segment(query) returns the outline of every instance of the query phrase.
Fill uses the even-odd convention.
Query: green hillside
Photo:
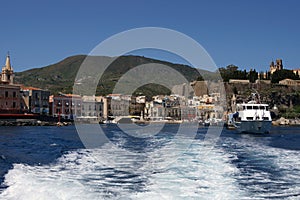
[[[82,63],[86,57],[85,55],[78,55],[69,57],[55,64],[40,68],[31,69],[23,72],[16,73],[15,82],[26,85],[50,90],[54,95],[60,92],[65,93],[72,93],[75,77]],[[97,92],[98,95],[105,95],[111,93],[115,85],[121,76],[131,69],[142,64],[155,63],[166,65],[171,67],[185,76],[187,80],[191,81],[195,80],[200,76],[196,69],[186,65],[179,64],[175,64],[168,62],[153,59],[139,56],[121,56],[110,65],[103,75],[98,85]],[[137,92],[150,96],[158,94],[168,94],[170,91],[164,87],[153,84],[149,84],[140,88],[139,88]],[[113,58],[97,56],[93,58],[93,62],[97,62],[104,59],[113,59]],[[205,70],[201,70],[201,74],[207,74],[214,77],[214,73]]]

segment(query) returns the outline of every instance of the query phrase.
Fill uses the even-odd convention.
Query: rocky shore
[[[32,120],[28,120],[24,121],[0,121],[0,126],[65,126],[73,124],[70,122],[61,122],[58,124],[57,122],[49,121],[51,122],[46,121]]]
[[[272,125],[277,126],[290,126],[294,125],[296,126],[300,126],[300,119],[287,119],[283,117],[281,117],[281,118],[272,122]]]
[[[20,120],[12,121],[8,120],[6,121],[0,120],[0,126],[66,126],[74,124],[71,122],[59,122],[50,121],[30,120]],[[300,119],[296,118],[297,119],[287,119],[283,117],[281,117],[281,118],[274,121],[272,121],[272,125],[275,126],[300,126]],[[152,121],[142,121],[144,122],[139,121],[135,123],[146,123],[144,124],[153,123],[158,123],[160,122]],[[165,123],[172,123],[176,124],[179,123],[183,123],[179,121],[169,121]]]

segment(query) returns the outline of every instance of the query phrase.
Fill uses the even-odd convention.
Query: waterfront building
[[[128,116],[129,114],[129,110],[131,98],[131,95],[114,94],[110,94],[106,96],[107,100],[107,110],[108,118],[113,118],[117,116]]]
[[[12,114],[21,113],[25,110],[25,105],[22,99],[20,92],[20,86],[16,85],[4,84],[0,84],[0,113]]]
[[[68,94],[61,94],[57,95],[54,95],[50,96],[49,100],[50,104],[50,115],[54,117],[60,117],[64,119],[72,119],[70,120],[76,119],[77,116],[81,116],[81,111],[82,99],[80,95]]]
[[[139,97],[132,96],[131,99],[130,103],[129,110],[130,115],[139,116],[143,115],[144,107],[145,109],[146,96],[137,96]]]
[[[145,116],[147,118],[153,120],[166,120],[164,119],[173,120],[180,120],[181,118],[181,100],[180,96],[176,95],[164,96],[162,95],[153,96],[153,97],[151,102],[146,102],[144,110]]]
[[[38,114],[43,115],[49,115],[49,101],[50,91],[45,90],[38,88],[31,87],[21,86],[21,89],[22,97],[25,103],[26,107],[30,113]]]
[[[99,122],[104,120],[104,113],[103,115],[104,107],[104,103],[103,98],[99,97],[91,96],[82,96],[81,115],[80,119],[87,119],[91,121],[92,120],[96,122]],[[77,116],[77,120],[78,118],[80,116]]]
[[[14,79],[14,74],[12,66],[11,67],[10,57],[11,56],[7,55],[5,64],[2,68],[0,82],[0,113],[12,114],[21,113],[22,113],[25,107],[25,106],[20,93],[20,86],[13,83]]]

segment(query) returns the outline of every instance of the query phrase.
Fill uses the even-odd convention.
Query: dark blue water
[[[0,163],[1,199],[19,199],[21,194],[26,194],[23,199],[83,199],[87,197],[95,199],[128,197],[132,199],[148,198],[183,199],[189,198],[212,199],[300,199],[300,127],[272,127],[271,134],[259,135],[239,134],[234,131],[223,130],[216,144],[207,146],[203,144],[207,128],[200,128],[192,141],[190,137],[179,139],[182,143],[174,147],[170,145],[176,136],[178,125],[166,125],[160,133],[152,137],[138,138],[125,134],[115,125],[103,125],[102,127],[111,142],[111,146],[87,150],[81,141],[74,126],[60,127],[1,127],[0,140]],[[166,163],[168,159],[176,157],[176,162]],[[35,196],[29,196],[37,191],[41,192]],[[56,189],[49,191],[49,186]]]

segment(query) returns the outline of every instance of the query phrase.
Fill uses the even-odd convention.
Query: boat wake
[[[112,199],[230,199],[262,199],[275,198],[300,199],[300,159],[297,151],[287,150],[260,145],[246,138],[239,139],[228,137],[223,139],[214,147],[205,144],[200,140],[194,140],[187,151],[178,156],[173,146],[165,145],[164,152],[153,149],[149,153],[141,152],[118,151],[105,144],[101,149],[81,149],[67,152],[54,163],[49,165],[33,166],[21,164],[14,164],[13,168],[6,173],[4,183],[7,187],[0,195],[0,199]],[[177,156],[171,164],[169,161],[171,156]],[[182,138],[181,143],[191,142]],[[179,144],[176,148],[180,148]]]

